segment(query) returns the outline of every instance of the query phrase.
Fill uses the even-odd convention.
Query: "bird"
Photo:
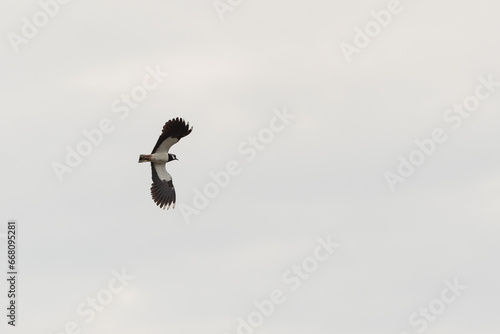
[[[142,154],[139,157],[139,163],[151,162],[152,176],[151,194],[154,201],[160,208],[168,210],[172,204],[172,209],[175,209],[176,194],[171,175],[166,171],[166,163],[177,160],[176,155],[168,152],[170,148],[182,138],[190,134],[194,127],[189,128],[189,123],[184,121],[182,118],[177,117],[170,120],[165,123],[157,142],[150,155]]]

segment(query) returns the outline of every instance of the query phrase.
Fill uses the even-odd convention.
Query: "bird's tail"
[[[152,155],[140,155],[138,163],[139,161],[139,163],[146,162],[150,162],[151,160]]]

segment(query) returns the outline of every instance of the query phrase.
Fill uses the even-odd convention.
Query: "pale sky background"
[[[390,1],[242,1],[220,19],[210,0],[164,1],[69,1],[16,53],[8,34],[21,34],[24,16],[30,20],[42,10],[38,1],[2,0],[0,14],[1,55],[0,74],[1,100],[0,233],[4,233],[8,219],[19,221],[19,288],[17,328],[6,325],[7,281],[0,280],[1,333],[62,334],[69,323],[76,323],[79,333],[116,333],[237,334],[238,317],[246,318],[255,310],[254,301],[268,299],[272,290],[281,289],[287,298],[254,333],[264,334],[383,333],[420,333],[409,317],[440,297],[447,279],[467,287],[424,331],[430,334],[499,334],[500,258],[500,87],[455,131],[442,119],[446,110],[474,93],[481,75],[500,81],[499,1],[401,1],[401,11],[349,64],[340,49],[341,42],[352,44],[356,29],[374,20],[370,12],[385,9]],[[150,165],[136,163],[140,153],[150,153],[166,120],[182,116],[194,126],[193,132],[170,150],[180,159],[168,165],[177,191],[177,208],[166,211],[159,209],[150,198]],[[400,156],[407,157],[416,149],[415,140],[429,138],[435,128],[443,128],[448,139],[392,193],[383,175],[386,171],[396,172]],[[180,211],[181,204],[193,206],[194,189],[202,189],[211,179],[209,172],[222,171],[231,159],[239,162],[242,171],[187,225]],[[111,120],[115,129],[59,183],[51,164],[65,161],[67,145],[74,149],[105,117]],[[294,292],[282,279],[282,274],[314,253],[318,238],[328,237],[341,246]],[[112,110],[112,102],[142,82],[149,66],[170,73],[124,120]],[[297,115],[250,163],[238,151],[238,146],[270,124],[275,108]],[[76,309],[108,287],[114,272],[123,270],[135,278],[88,324]],[[5,240],[0,240],[2,270],[6,271]]]

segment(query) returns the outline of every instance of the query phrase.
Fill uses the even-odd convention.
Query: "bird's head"
[[[169,161],[178,160],[175,154],[170,154],[169,152]]]

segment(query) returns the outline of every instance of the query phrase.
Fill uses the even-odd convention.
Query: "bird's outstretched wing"
[[[151,163],[152,171],[152,176],[153,182],[151,186],[151,194],[154,201],[160,208],[167,209],[172,205],[172,208],[175,208],[175,203],[176,199],[175,188],[174,188],[171,175],[166,171],[165,164]]]
[[[162,133],[159,138],[152,152],[152,153],[159,152],[168,152],[171,146],[178,142],[181,138],[186,136],[191,133],[193,127],[189,128],[189,123],[187,123],[181,118],[175,118],[166,122],[163,128]]]

